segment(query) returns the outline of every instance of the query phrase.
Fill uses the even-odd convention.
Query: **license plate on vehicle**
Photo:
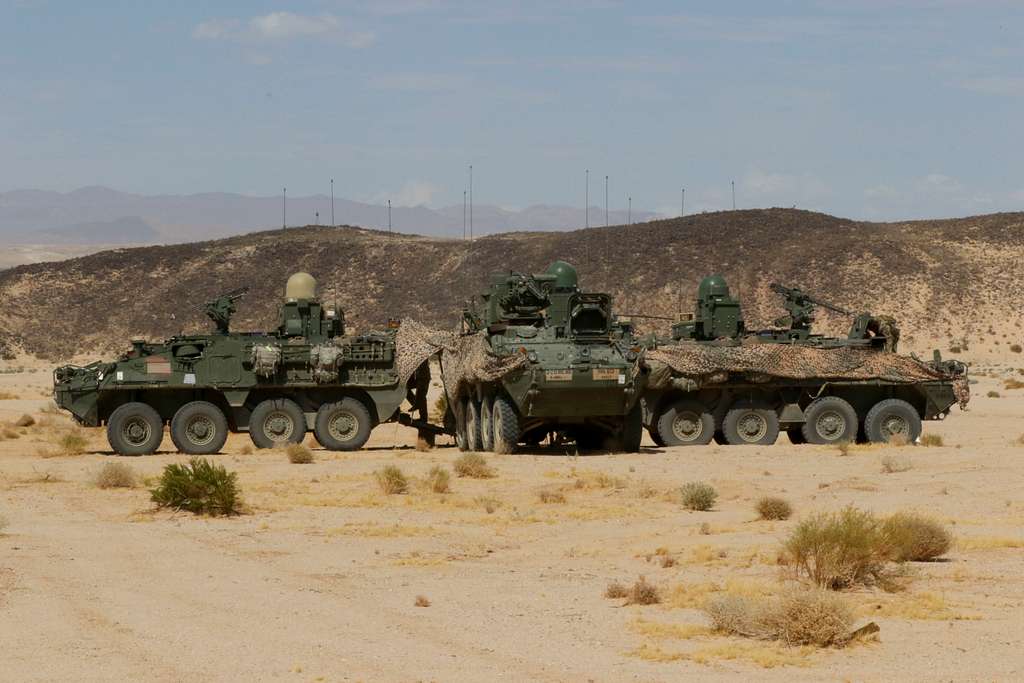
[[[592,378],[595,380],[609,380],[614,381],[619,378],[619,370],[612,368],[596,368],[592,370]]]
[[[550,382],[567,381],[572,381],[572,370],[549,370],[545,372],[545,379]]]

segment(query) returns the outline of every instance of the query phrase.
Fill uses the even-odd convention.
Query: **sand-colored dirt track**
[[[32,413],[36,426],[0,429],[0,515],[8,522],[0,534],[0,680],[568,681],[795,680],[1019,680],[1024,677],[1024,496],[1024,389],[1006,389],[998,377],[980,377],[970,410],[925,427],[946,445],[839,449],[788,444],[759,448],[644,449],[644,453],[575,457],[551,451],[488,458],[498,473],[493,479],[452,478],[452,493],[436,495],[414,485],[410,494],[385,496],[372,473],[388,463],[419,479],[435,464],[449,468],[459,454],[452,446],[417,453],[412,430],[388,425],[377,428],[366,451],[347,455],[316,450],[314,464],[293,466],[281,452],[248,452],[248,436],[233,435],[217,460],[238,473],[249,514],[215,519],[153,510],[146,488],[101,490],[92,483],[97,470],[111,459],[101,430],[88,430],[86,454],[44,457],[67,420],[43,412],[50,376],[43,372],[0,375],[0,423]],[[851,504],[883,514],[905,509],[925,512],[949,524],[958,542],[945,561],[912,564],[906,590],[894,594],[866,588],[843,593],[859,614],[857,625],[875,620],[879,639],[839,649],[809,651],[711,634],[699,604],[718,590],[773,591],[785,576],[777,561],[779,544],[802,516]],[[631,607],[602,596],[611,580],[630,583],[642,575],[661,589],[663,604]],[[677,487],[693,479],[711,483],[721,494],[712,512],[688,512],[678,504]],[[757,522],[752,503],[763,494],[780,495],[794,504],[793,520]],[[146,478],[184,457],[166,450],[148,458],[120,459]],[[883,473],[882,458],[894,455],[911,464],[904,472]],[[566,502],[540,502],[540,491],[559,491]]]

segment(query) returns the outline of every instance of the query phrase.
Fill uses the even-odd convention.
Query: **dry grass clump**
[[[780,641],[788,645],[811,645],[822,647],[845,644],[853,621],[853,613],[843,600],[828,591],[813,588],[790,589],[777,597],[765,598],[728,594],[710,600],[705,609],[715,631],[755,639]]]
[[[924,434],[920,439],[920,445],[926,447],[940,447],[944,446],[944,441],[941,435],[929,433],[930,434]]]
[[[386,495],[405,494],[409,491],[408,481],[401,469],[394,465],[387,465],[375,473],[375,477],[380,488]]]
[[[450,476],[448,471],[442,467],[434,465],[430,470],[425,480],[425,484],[430,491],[441,494],[450,492]]]
[[[715,489],[709,485],[702,482],[688,482],[681,487],[680,492],[681,502],[684,507],[690,510],[697,511],[707,511],[712,509],[717,498],[717,493]]]
[[[951,535],[945,527],[937,521],[914,513],[894,513],[883,521],[881,531],[889,547],[892,559],[897,562],[914,561],[928,561],[942,556],[950,549],[953,540]]]
[[[28,414],[24,414],[14,422],[14,426],[19,427],[30,427],[36,424],[36,421],[34,417]]]
[[[287,446],[286,453],[289,462],[293,464],[309,464],[314,462],[314,457],[312,451],[302,443],[292,443]]]
[[[607,585],[604,595],[606,598],[613,599],[626,598],[629,594],[629,589],[623,584],[617,581],[612,581]]]
[[[136,486],[138,482],[138,478],[134,470],[129,466],[120,462],[108,462],[100,469],[95,478],[95,485],[100,488],[104,489],[113,488],[132,488]]]
[[[20,398],[20,396],[16,394],[10,392],[4,391],[0,391],[0,400],[15,400]]]
[[[541,503],[548,504],[563,504],[567,502],[566,496],[561,491],[546,489],[544,489],[538,492],[538,498]]]
[[[453,464],[453,469],[459,477],[465,477],[481,479],[486,478],[492,478],[496,476],[495,470],[489,466],[484,456],[478,453],[466,453],[458,458]]]
[[[1015,378],[1011,378],[1004,380],[1004,389],[1009,390],[1013,390],[1020,389],[1024,388],[1024,381],[1019,380]]]
[[[425,596],[421,595],[417,595],[414,602],[414,606],[419,607],[430,607],[431,603],[429,599]]]
[[[1015,343],[1010,345],[1009,350],[1014,353],[1022,353],[1024,349],[1021,344]]]
[[[997,391],[993,390],[991,390],[987,392],[986,396],[990,398],[1000,398],[1001,394]]]
[[[784,520],[789,519],[792,514],[792,505],[787,501],[779,497],[765,496],[756,501],[755,509],[758,513],[760,518],[764,520]]]
[[[881,464],[881,469],[883,473],[898,473],[908,471],[913,467],[911,460],[907,457],[903,456],[894,456],[890,455],[882,457]]]
[[[657,604],[661,602],[661,598],[660,593],[657,587],[647,582],[645,577],[641,576],[637,580],[629,589],[626,596],[627,600],[625,604],[630,605],[634,604],[639,605],[646,605]]]
[[[783,559],[797,577],[805,576],[822,588],[837,590],[860,584],[868,585],[886,583],[885,566],[891,555],[880,522],[870,513],[850,506],[837,513],[819,513],[800,522],[783,546]]]
[[[12,428],[8,427],[3,429],[2,434],[3,439],[16,439],[20,438],[20,433]]]
[[[79,455],[85,452],[88,442],[84,433],[78,429],[73,429],[60,436],[57,441],[57,446],[60,452],[64,455]]]
[[[192,512],[196,514],[223,515],[241,514],[242,506],[240,491],[237,485],[237,474],[226,470],[222,465],[216,465],[204,458],[193,458],[186,464],[173,463],[166,466],[156,486],[150,491],[152,500],[159,507],[169,507]]]
[[[475,503],[483,507],[487,514],[492,514],[504,504],[501,500],[491,496],[479,496],[474,499]]]

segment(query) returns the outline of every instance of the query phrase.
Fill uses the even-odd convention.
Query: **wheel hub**
[[[819,416],[815,423],[815,429],[820,436],[830,441],[835,440],[843,436],[846,430],[846,422],[843,417],[839,413],[831,411],[826,411]]]
[[[141,418],[130,418],[125,424],[122,430],[122,434],[126,441],[134,445],[140,445],[146,442],[149,438],[151,432],[149,424]]]
[[[703,431],[703,424],[699,416],[692,412],[687,411],[677,415],[672,425],[672,429],[675,436],[682,441],[688,442],[696,440],[700,437]]]
[[[290,438],[294,430],[293,422],[289,416],[280,412],[273,412],[268,415],[264,423],[264,432],[272,441],[285,441]]]
[[[347,441],[353,438],[358,430],[358,421],[355,416],[347,412],[338,412],[333,415],[329,421],[328,430],[332,437],[340,441]]]
[[[905,436],[909,434],[909,427],[904,419],[897,415],[890,415],[885,418],[882,423],[882,430],[887,439],[899,434]]]
[[[190,441],[197,445],[205,445],[212,441],[216,433],[216,429],[212,420],[207,415],[197,415],[190,420],[186,428],[186,433]]]
[[[737,425],[737,432],[742,439],[747,442],[755,442],[767,435],[768,427],[767,421],[762,416],[755,413],[747,413],[742,416]]]

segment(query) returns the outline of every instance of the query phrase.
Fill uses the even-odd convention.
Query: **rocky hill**
[[[840,306],[898,316],[910,344],[946,346],[962,338],[991,345],[1020,343],[1024,318],[1024,213],[997,214],[960,219],[898,223],[863,223],[800,210],[768,209],[703,214],[639,224],[563,232],[529,232],[494,235],[469,242],[400,235],[356,228],[310,227],[257,233],[206,242],[112,250],[59,262],[27,265],[0,272],[0,342],[10,351],[53,359],[122,348],[132,336],[155,338],[209,327],[199,307],[219,292],[242,286],[251,287],[235,321],[238,329],[272,328],[288,274],[306,269],[320,281],[323,297],[339,299],[353,328],[380,326],[390,317],[412,317],[437,326],[456,325],[461,302],[482,285],[488,272],[506,270],[538,271],[559,257],[578,265],[585,288],[614,293],[619,312],[669,315],[691,310],[697,282],[706,273],[721,272],[744,301],[748,322],[765,326],[781,312],[778,297],[767,289],[771,281],[798,285]],[[822,322],[834,331],[844,328],[846,321],[822,315]]]

